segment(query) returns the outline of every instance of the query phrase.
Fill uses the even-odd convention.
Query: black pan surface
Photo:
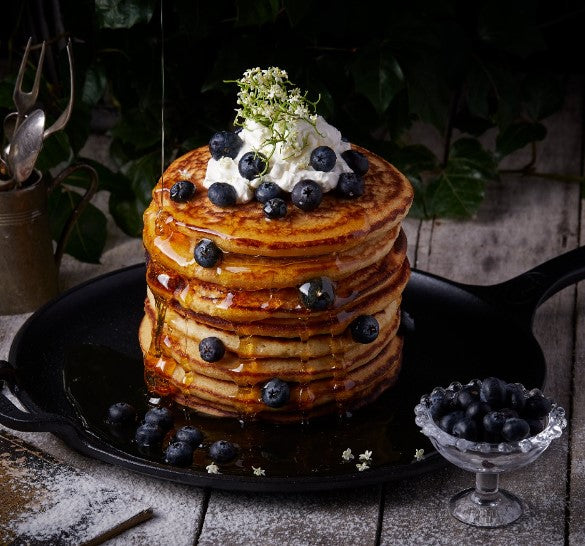
[[[418,475],[438,469],[444,462],[414,423],[413,409],[421,395],[440,385],[493,375],[531,387],[543,387],[546,370],[544,356],[530,328],[536,306],[555,292],[585,276],[585,247],[550,261],[506,283],[485,287],[458,284],[420,271],[413,271],[403,299],[404,364],[398,385],[383,395],[378,401],[351,416],[319,419],[303,425],[271,425],[205,417],[174,406],[175,428],[187,423],[197,425],[205,434],[204,446],[196,450],[193,466],[186,468],[173,467],[163,461],[163,447],[149,452],[140,451],[133,440],[133,430],[114,429],[103,421],[108,405],[118,401],[131,402],[142,415],[151,404],[143,384],[141,355],[136,333],[142,316],[146,286],[144,265],[133,266],[97,278],[68,291],[32,315],[18,333],[11,348],[9,360],[0,366],[0,375],[30,413],[20,412],[4,395],[0,395],[0,423],[15,429],[54,432],[73,448],[92,457],[145,474],[182,483],[231,490],[262,491],[302,491],[334,489],[372,484]],[[217,439],[229,439],[240,448],[236,462],[220,466],[220,474],[207,474],[206,467],[211,463],[206,448]],[[362,472],[356,468],[357,455],[372,450],[370,468]],[[356,459],[348,462],[341,455],[349,447]],[[415,460],[415,450],[425,449],[423,460]],[[252,467],[264,469],[265,476],[254,476]]]

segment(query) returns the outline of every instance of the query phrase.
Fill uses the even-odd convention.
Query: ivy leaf
[[[125,234],[135,237],[141,237],[143,226],[143,218],[144,206],[138,201],[134,195],[126,197],[116,193],[111,193],[109,200],[109,210],[116,223],[122,230]]]
[[[419,177],[413,176],[407,176],[414,190],[414,197],[408,216],[412,218],[428,219],[430,217],[428,213],[427,197],[423,181]]]
[[[484,197],[484,187],[487,180],[497,179],[497,166],[491,153],[483,149],[478,140],[469,138],[461,138],[452,145],[449,159],[446,166],[440,174],[429,183],[426,194],[428,206],[428,213],[432,216],[450,217],[460,219],[469,218],[476,212]]]
[[[98,263],[106,242],[107,232],[106,226],[107,222],[105,215],[96,207],[92,204],[88,203],[77,220],[65,248],[65,252],[81,261],[89,263]],[[76,192],[64,187],[57,187],[51,194],[49,198],[49,209],[51,233],[54,240],[58,241],[65,225],[73,209],[83,198]]]
[[[145,150],[160,142],[161,136],[160,117],[155,116],[151,111],[145,111],[135,108],[124,113],[122,118],[112,131],[113,137],[123,143],[131,145],[136,150]]]
[[[155,0],[95,0],[95,12],[98,28],[120,29],[124,28],[128,29],[139,23],[145,23],[149,22],[153,15]]]
[[[532,142],[543,140],[547,133],[546,127],[540,123],[522,122],[518,122],[510,125],[503,131],[499,133],[496,139],[496,158],[499,160],[515,151],[520,149]]]
[[[154,151],[127,164],[124,169],[125,173],[130,180],[132,189],[137,199],[143,206],[143,211],[152,199],[152,190],[161,174],[161,158],[160,151]]]
[[[96,63],[89,67],[87,70],[81,94],[82,100],[86,105],[94,106],[101,99],[105,92],[107,85],[107,78],[104,66]]]
[[[435,171],[438,167],[438,160],[434,153],[424,145],[409,145],[400,148],[396,147],[389,155],[389,160],[402,172],[409,177],[418,177],[422,172],[429,171]]]
[[[389,106],[393,98],[404,85],[404,76],[398,63],[386,47],[376,51],[366,50],[353,62],[350,68],[355,84],[355,89],[369,100],[378,113],[383,113]]]

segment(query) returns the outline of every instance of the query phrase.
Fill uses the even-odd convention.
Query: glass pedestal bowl
[[[500,527],[514,522],[522,515],[523,509],[520,499],[508,491],[499,488],[499,477],[501,473],[516,470],[534,461],[550,445],[551,441],[561,436],[562,430],[566,427],[565,410],[554,403],[545,421],[545,426],[541,433],[516,442],[489,443],[469,441],[449,434],[440,428],[431,415],[431,395],[424,395],[415,409],[415,422],[441,455],[455,465],[476,475],[475,487],[461,491],[451,498],[449,508],[453,517],[465,523],[480,527]],[[461,384],[453,383],[445,391],[455,391],[461,388]]]

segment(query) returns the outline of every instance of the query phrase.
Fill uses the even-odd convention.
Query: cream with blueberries
[[[286,72],[277,68],[262,70],[257,68],[246,71],[242,79],[236,82],[239,86],[237,115],[234,123],[238,128],[237,132],[223,131],[215,133],[210,140],[209,147],[211,155],[203,184],[208,190],[210,199],[218,206],[228,206],[238,203],[246,203],[255,198],[265,205],[267,217],[280,217],[279,210],[287,208],[280,196],[285,192],[290,193],[293,204],[306,211],[317,207],[322,194],[337,189],[351,196],[363,194],[363,175],[368,171],[368,162],[363,154],[351,149],[350,143],[344,140],[340,132],[315,112],[316,103],[310,101],[289,81]],[[280,200],[266,206],[267,202],[275,198]]]

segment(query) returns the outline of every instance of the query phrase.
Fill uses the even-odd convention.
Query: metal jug
[[[58,274],[60,263],[67,241],[80,214],[97,189],[97,173],[88,165],[81,164],[66,168],[49,184],[38,170],[34,171],[24,187],[0,192],[0,316],[34,311],[59,293]],[[65,225],[54,250],[49,224],[47,205],[49,193],[74,172],[82,169],[89,170],[90,183],[81,200],[71,213]]]

